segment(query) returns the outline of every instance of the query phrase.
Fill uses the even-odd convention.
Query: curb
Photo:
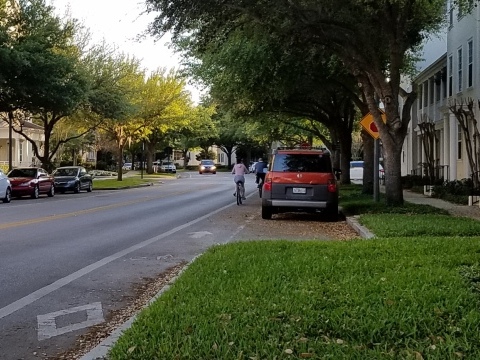
[[[346,217],[346,221],[349,226],[359,234],[362,238],[367,239],[371,239],[376,237],[373,233],[363,226],[358,222],[358,215],[356,216],[350,217]]]
[[[190,265],[197,259],[199,255],[194,257],[191,261],[182,268],[177,275],[170,280],[167,285],[160,289],[154,297],[149,300],[147,304],[140,310],[134,315],[114,330],[110,335],[89,351],[85,354],[81,356],[78,360],[108,360],[107,356],[108,352],[118,340],[120,338],[124,331],[131,327],[141,311],[145,309],[158,299],[164,293],[170,289],[173,284]]]

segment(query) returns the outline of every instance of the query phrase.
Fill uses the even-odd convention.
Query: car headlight
[[[201,170],[205,170],[205,167],[203,166],[200,167]]]
[[[211,170],[216,170],[216,168],[217,167],[213,166],[212,165]]]

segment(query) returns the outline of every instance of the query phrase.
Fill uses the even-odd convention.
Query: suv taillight
[[[263,186],[263,190],[266,191],[271,191],[272,189],[272,179],[270,178],[266,178],[264,183]]]
[[[329,180],[328,181],[327,188],[328,192],[335,193],[337,190],[336,181],[331,179]]]

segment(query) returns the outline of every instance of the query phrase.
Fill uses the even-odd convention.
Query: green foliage
[[[405,202],[403,206],[386,206],[384,199],[384,194],[380,194],[380,202],[374,202],[372,195],[362,193],[362,185],[342,185],[340,191],[339,202],[343,212],[346,216],[350,216],[362,214],[394,214],[413,215],[440,214],[447,215],[449,212],[428,205],[416,204]]]
[[[410,117],[410,109],[417,94],[402,88],[401,76],[410,70],[411,60],[428,34],[437,30],[445,23],[445,0],[419,1],[387,0],[373,1],[345,0],[299,1],[206,0],[200,2],[192,0],[147,0],[151,10],[157,12],[157,17],[151,28],[156,34],[172,31],[175,39],[189,55],[197,60],[191,62],[198,69],[205,64],[216,65],[203,70],[203,77],[215,80],[211,83],[220,84],[218,94],[222,95],[223,86],[227,87],[230,101],[238,108],[251,112],[255,105],[268,107],[273,103],[256,101],[255,94],[262,94],[268,88],[273,95],[269,100],[279,99],[275,95],[288,93],[288,87],[263,86],[278,83],[292,87],[303,87],[310,91],[310,79],[318,80],[322,69],[328,69],[335,62],[327,54],[333,54],[341,63],[346,73],[355,78],[355,84],[360,83],[370,111],[374,116],[388,158],[392,159],[386,170],[386,174],[392,173],[391,181],[387,182],[386,202],[393,205],[403,203],[401,192],[392,190],[400,188],[399,168],[394,162],[400,162],[400,151],[396,144],[402,143],[407,133]],[[377,105],[379,99],[385,105],[386,125],[381,121]],[[300,104],[310,103],[307,90],[296,94]],[[323,54],[317,62],[320,69],[311,70],[312,61],[316,54]],[[345,144],[344,137],[334,133],[339,138],[332,137],[333,144]],[[306,112],[316,108],[300,105],[293,110]],[[244,65],[245,78],[237,71]],[[281,105],[289,104],[288,97],[282,96],[284,101]],[[289,75],[293,73],[298,76],[293,82]],[[345,116],[333,122],[332,127],[338,124]],[[467,0],[461,0],[453,4],[467,3]],[[294,66],[281,66],[288,64],[290,58]],[[337,81],[336,72],[332,72],[332,78]],[[329,101],[320,101],[320,105],[326,105]],[[346,106],[342,114],[349,114]],[[278,57],[278,62],[267,61]],[[399,97],[403,98],[401,111]],[[180,38],[185,34],[189,34],[186,39]],[[346,128],[352,130],[350,123]]]
[[[467,218],[458,218],[447,215],[425,214],[420,215],[412,213],[410,214],[362,214],[359,220],[361,224],[365,226],[377,236],[382,237],[394,237],[403,236],[410,237],[441,236],[451,238],[457,237],[474,236],[480,236],[480,222],[476,220]]]
[[[111,360],[170,358],[193,359],[285,359],[289,358],[352,359],[453,359],[459,356],[471,359],[480,358],[480,325],[479,296],[468,287],[466,278],[460,274],[459,268],[478,266],[479,238],[434,238],[422,239],[416,238],[397,238],[340,242],[243,242],[213,247],[194,262],[158,300],[141,313],[131,328],[126,331],[108,354]]]
[[[3,90],[0,94],[0,111],[14,110],[19,108],[34,114],[49,112],[68,114],[75,110],[85,99],[89,86],[89,82],[85,75],[78,66],[79,60],[79,51],[73,43],[73,37],[76,26],[75,21],[63,21],[55,15],[51,6],[47,6],[44,0],[36,0],[32,1],[20,0],[15,10],[8,11],[4,24],[10,29],[6,43],[1,43],[2,48],[7,46],[9,50],[3,50],[3,54],[1,76],[6,80],[2,85]]]
[[[445,181],[443,184],[434,186],[433,189],[433,197],[439,198],[461,204],[468,204],[468,195],[475,195],[478,193],[478,189],[473,189],[473,183],[471,179],[461,179],[463,180]]]
[[[417,186],[421,186],[428,185],[428,179],[425,178],[419,175],[407,175],[402,177],[402,187],[405,189],[410,189]]]
[[[212,151],[210,151],[206,152],[205,150],[201,150],[196,156],[196,160],[198,161],[206,159],[211,159],[215,161],[216,159],[216,153]]]

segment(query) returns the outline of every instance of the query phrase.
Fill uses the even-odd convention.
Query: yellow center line
[[[40,223],[50,221],[68,218],[92,213],[116,208],[130,205],[142,202],[146,200],[154,200],[171,196],[185,194],[190,192],[193,190],[197,190],[210,187],[211,186],[203,186],[198,188],[185,191],[176,192],[152,197],[153,196],[143,197],[129,201],[87,209],[68,213],[60,214],[55,214],[47,216],[15,222],[6,223],[0,225],[0,230],[3,230],[16,227]]]

